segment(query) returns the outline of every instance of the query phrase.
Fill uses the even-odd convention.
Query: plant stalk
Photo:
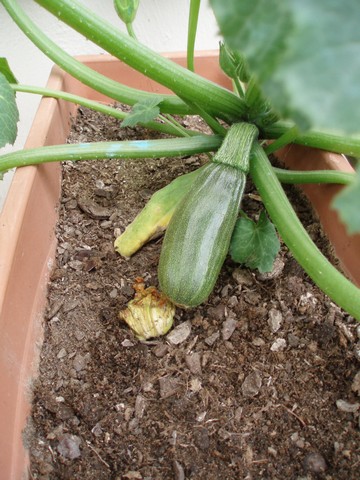
[[[87,99],[83,97],[65,92],[40,87],[16,84],[10,84],[11,88],[15,91],[41,95],[45,97],[49,97],[61,99],[75,104],[83,106],[95,111],[102,113],[120,120],[124,120],[128,115],[127,113],[105,104]],[[179,128],[169,122],[163,123],[152,121],[139,124],[147,128],[171,135],[178,136],[185,136]],[[186,133],[191,136],[198,135],[200,133],[192,130],[186,130]]]
[[[217,150],[222,141],[222,137],[217,135],[210,136],[202,135],[188,137],[167,139],[111,142],[100,142],[46,146],[13,152],[0,156],[0,172],[5,172],[15,167],[19,167],[44,163],[62,161],[73,161],[103,159],[133,159],[186,156],[206,152]]]
[[[360,138],[348,137],[322,132],[313,131],[309,131],[304,133],[299,132],[295,139],[293,139],[293,143],[305,146],[307,146],[350,156],[356,157],[360,157]],[[283,135],[295,125],[287,122],[276,122],[278,123],[262,128],[262,138],[271,139],[277,139]]]
[[[190,0],[189,18],[188,27],[187,50],[187,68],[191,71],[195,72],[194,63],[194,52],[198,20],[201,0]]]
[[[212,114],[227,119],[240,119],[245,112],[245,103],[238,97],[228,90],[178,65],[131,38],[115,27],[75,0],[36,0],[36,2],[45,8],[55,16],[98,45],[133,68],[170,89],[180,97],[184,97],[196,102],[203,103]]]
[[[328,170],[300,171],[288,170],[272,167],[274,172],[281,183],[290,184],[322,184],[324,183],[350,185],[356,179],[356,175],[352,173],[338,171]]]
[[[18,26],[38,48],[56,64],[75,78],[94,89],[115,100],[129,105],[133,105],[141,100],[157,94],[146,92],[123,85],[107,77],[84,65],[61,49],[48,37],[41,31],[23,11],[15,0],[0,0],[9,14]],[[164,99],[159,106],[161,111],[167,113],[186,114],[191,113],[189,107],[180,99],[173,95],[167,95],[163,94]]]
[[[253,154],[250,164],[250,173],[266,208],[279,233],[295,258],[317,285],[336,303],[356,319],[360,321],[360,289],[343,276],[323,255],[318,249],[309,236],[299,220],[278,180],[264,151],[257,142],[253,147]]]

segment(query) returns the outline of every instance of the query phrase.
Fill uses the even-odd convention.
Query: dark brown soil
[[[240,267],[227,260],[210,300],[197,309],[177,310],[174,329],[184,328],[176,344],[169,336],[145,343],[139,342],[117,314],[135,294],[132,286],[136,277],[144,277],[147,286],[157,285],[157,269],[161,240],[153,241],[127,261],[113,251],[114,235],[123,230],[145,204],[151,194],[177,176],[199,166],[203,159],[191,157],[184,159],[168,159],[137,161],[106,161],[63,164],[63,188],[58,229],[57,265],[52,274],[39,377],[34,387],[32,418],[25,436],[31,451],[30,478],[71,480],[170,479],[228,480],[233,479],[319,479],[354,480],[360,478],[360,433],[359,429],[360,385],[360,331],[355,322],[318,290],[283,245],[274,271],[267,277]],[[71,143],[107,139],[140,138],[145,132],[120,129],[116,121],[82,110],[70,138]],[[307,202],[291,188],[289,193],[297,204],[298,212],[314,240],[327,255],[332,255],[316,221],[309,213]],[[261,200],[249,185],[242,207],[251,216],[259,215]]]

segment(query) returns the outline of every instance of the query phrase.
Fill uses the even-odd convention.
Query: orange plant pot
[[[45,164],[34,167],[25,167],[17,170],[0,217],[0,449],[0,465],[1,479],[16,480],[26,477],[28,462],[28,455],[21,436],[30,410],[31,398],[31,382],[36,376],[43,329],[42,325],[46,301],[47,284],[55,256],[56,241],[55,230],[60,193],[61,170],[59,164]],[[345,270],[356,283],[360,285],[360,235],[348,237],[336,215],[329,206],[329,202],[341,186],[314,186],[303,188],[313,204]],[[76,114],[76,106],[49,98],[43,98],[35,118],[25,148],[64,143],[69,132],[71,119]],[[116,59],[107,55],[78,57],[83,63],[109,77],[136,88],[161,93],[168,92],[165,88],[153,82]],[[295,146],[279,154],[289,168],[299,169],[304,167],[304,157],[311,168],[318,169],[329,167],[349,171],[350,166],[342,156],[317,152],[313,150]],[[111,101],[104,96],[86,86],[54,66],[47,87],[57,89],[100,101]],[[196,72],[230,89],[231,84],[219,69],[217,55],[212,52],[202,52],[196,56]],[[165,55],[185,67],[186,60],[184,54]]]

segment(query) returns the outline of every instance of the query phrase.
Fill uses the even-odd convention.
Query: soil
[[[331,302],[312,282],[283,245],[272,272],[264,275],[240,267],[228,259],[225,263],[215,289],[208,301],[196,309],[177,309],[174,328],[170,335],[141,343],[117,316],[134,294],[133,284],[138,276],[144,278],[146,286],[157,285],[157,266],[162,239],[153,240],[128,261],[113,251],[114,237],[127,226],[154,192],[179,175],[198,167],[207,157],[184,158],[135,161],[102,161],[64,164],[56,264],[51,277],[39,376],[34,385],[32,415],[25,436],[31,455],[30,478],[72,480],[181,479],[298,479],[356,480],[360,475],[360,329],[355,321]],[[75,142],[160,137],[139,129],[121,129],[118,121],[81,109],[69,140]],[[299,215],[313,239],[325,254],[333,260],[331,249],[305,199],[292,187],[287,192],[294,201]],[[242,207],[254,219],[261,211],[261,201],[249,182]],[[193,128],[203,128],[197,119],[184,119]]]

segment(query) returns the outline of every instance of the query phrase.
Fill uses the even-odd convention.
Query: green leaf
[[[9,83],[18,83],[18,82],[11,69],[6,58],[2,57],[0,57],[0,73],[1,73],[5,76]]]
[[[161,97],[154,97],[145,99],[138,103],[134,105],[131,111],[128,115],[123,121],[121,125],[123,127],[132,127],[140,123],[146,123],[152,120],[158,116],[160,112],[159,104],[164,99]]]
[[[251,70],[257,77],[260,86],[278,112],[284,117],[291,118],[297,122],[300,127],[309,127],[334,131],[351,133],[360,131],[360,88],[360,30],[358,26],[360,15],[360,2],[356,0],[290,0],[286,1],[276,0],[210,0],[224,38],[231,48],[240,50],[245,56]]]
[[[139,0],[114,0],[114,5],[117,13],[122,21],[126,24],[130,24],[134,21],[137,11],[139,4]]]
[[[5,76],[0,72],[0,148],[9,143],[13,144],[17,135],[17,123],[19,119],[19,114],[16,103],[14,93]]]
[[[346,225],[348,233],[351,234],[360,232],[360,167],[358,167],[354,182],[342,190],[335,198],[333,202],[333,208],[336,209],[343,223]]]
[[[270,221],[263,210],[260,215],[258,223],[257,223],[246,217],[240,217],[235,226],[230,246],[230,255],[235,262],[243,264],[252,269],[257,269],[262,273],[268,272],[272,270],[273,264],[280,247],[280,243],[274,226]]]

